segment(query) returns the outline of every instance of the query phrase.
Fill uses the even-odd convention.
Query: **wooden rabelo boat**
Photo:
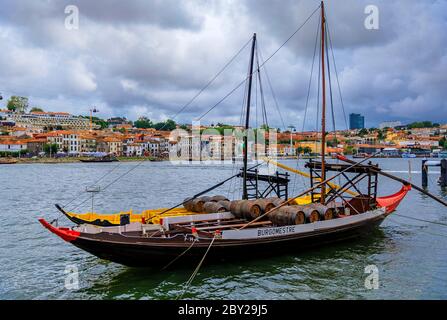
[[[100,258],[131,266],[146,266],[165,265],[177,260],[184,262],[190,260],[196,261],[208,254],[208,259],[239,259],[288,251],[296,252],[308,248],[366,235],[382,223],[398,206],[413,184],[383,172],[377,165],[367,162],[372,156],[356,162],[338,155],[337,163],[326,162],[325,151],[326,130],[325,125],[325,65],[327,33],[325,27],[324,3],[321,3],[321,70],[322,104],[321,157],[316,161],[311,160],[305,165],[309,170],[310,188],[292,198],[288,197],[287,176],[264,176],[247,165],[247,137],[244,137],[244,166],[240,173],[168,209],[158,209],[145,215],[119,214],[104,217],[79,215],[68,212],[59,206],[59,210],[78,225],[74,227],[60,227],[43,219],[38,220],[43,226],[66,241]],[[235,177],[243,178],[242,200],[232,201],[218,197],[214,198],[203,195]],[[382,197],[377,196],[378,178],[381,174],[403,183],[402,189],[390,196]],[[256,42],[256,33],[252,40],[245,127],[249,128],[250,101]],[[277,190],[275,195],[252,187],[252,180],[268,182],[268,191]],[[344,181],[340,186],[333,184],[336,178]]]
[[[267,211],[262,210],[262,200],[244,200],[232,203],[233,211],[216,213],[181,216],[163,217],[160,224],[146,224],[139,222],[110,227],[100,227],[84,224],[71,228],[54,226],[43,219],[39,220],[43,226],[66,241],[100,258],[130,266],[153,266],[169,264],[181,256],[182,262],[197,261],[209,249],[208,259],[230,260],[277,254],[284,251],[295,252],[308,248],[366,235],[382,223],[385,218],[394,211],[410,189],[409,185],[404,187],[394,195],[380,198],[373,195],[362,194],[345,202],[336,201],[298,206],[289,204],[291,199]],[[351,173],[365,177],[374,176],[374,172],[370,171],[368,166],[346,166],[341,172],[345,174]],[[329,198],[337,198],[337,191],[326,193]],[[327,170],[338,170],[339,165],[329,165]],[[318,167],[319,163],[315,163],[310,166]],[[321,182],[315,186],[321,187]]]
[[[14,164],[18,163],[18,160],[17,159],[5,158],[4,159],[0,158],[0,164]]]

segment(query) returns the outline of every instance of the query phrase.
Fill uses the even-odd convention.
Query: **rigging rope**
[[[138,167],[145,162],[145,160],[141,160],[141,161],[127,171],[123,174],[118,177],[108,184],[103,188],[102,188],[101,192],[104,191],[113,184],[129,173],[134,170]],[[83,201],[79,204],[70,210],[71,211],[75,210],[76,209],[88,201],[92,199],[91,198],[87,198],[87,199]]]
[[[319,64],[318,73],[317,92],[317,106],[316,121],[316,125],[315,132],[316,130],[315,145],[315,151],[319,150],[318,149],[318,138],[319,124],[320,104],[320,91],[321,85],[320,81],[321,77],[321,50],[319,50],[319,60],[318,58]],[[322,44],[320,38],[320,49]]]
[[[284,130],[286,130],[286,126],[281,112],[277,100],[276,95],[273,89],[273,87],[271,83],[267,68],[267,65],[264,65],[264,72],[273,98],[275,107],[278,112]],[[262,62],[263,60],[263,58],[262,51],[259,47],[259,53],[261,60]],[[257,46],[259,45],[259,41],[257,41]]]
[[[305,110],[301,132],[302,133],[304,133],[307,116],[311,89],[312,85],[312,81],[315,64],[316,52],[319,37],[320,29],[320,24],[321,18],[318,19],[318,20],[316,36],[315,40],[314,47],[312,62],[310,75],[308,88],[307,93],[305,109]],[[292,193],[296,191],[298,177],[295,177],[292,189]],[[300,160],[298,156],[296,163],[296,165],[295,169],[298,170],[300,166]],[[301,182],[304,186],[305,184],[304,178],[300,175]]]
[[[340,100],[341,106],[342,106],[344,122],[345,122],[346,130],[348,130],[349,129],[347,119],[344,103],[339,80],[338,73],[336,65],[334,53],[332,43],[331,32],[330,34],[328,21],[326,18],[326,28],[329,40],[329,44],[331,52],[334,68],[338,89]]]
[[[170,119],[174,119],[189,106],[195,101],[195,99],[199,97],[216,79],[225,71],[228,66],[232,64],[232,63],[248,45],[251,41],[251,37],[241,48],[224,66],[204,87],[192,98]],[[159,130],[161,130],[166,126],[166,122],[161,129]]]
[[[337,140],[336,129],[335,116],[333,100],[332,87],[331,76],[331,72],[329,56],[328,51],[328,46],[326,46],[326,56],[327,64],[328,76],[328,80],[330,96],[331,112],[333,129],[335,140],[336,142]],[[328,42],[327,39],[327,28],[325,34],[326,43]]]
[[[120,163],[119,163],[115,166],[109,171],[93,183],[93,185],[95,185],[99,183],[101,181],[107,176],[113,172],[114,170],[120,166]],[[86,192],[85,191],[81,191],[70,201],[61,207],[66,207],[72,203],[76,200],[82,195]]]
[[[267,130],[268,127],[268,122],[266,108],[264,96],[264,92],[262,84],[262,79],[260,69],[258,44],[256,44],[256,56],[257,72],[259,80],[259,86],[261,101],[261,109],[263,125],[264,125]]]
[[[306,100],[305,111],[302,128],[302,132],[304,132],[305,124],[307,116],[308,108],[309,101],[311,88],[313,73],[315,62],[317,45],[319,37],[320,27],[319,29],[320,20],[320,18],[317,25],[317,30],[314,47],[313,58],[311,68],[309,83],[308,88],[307,96]]]
[[[205,90],[212,84],[215,80],[236,58],[251,41],[251,38],[230,60],[199,92],[171,118],[174,119],[182,112]],[[281,48],[287,44],[289,40],[293,38],[297,32],[299,32],[318,10],[319,10],[320,6],[318,6],[310,15],[295,31],[286,41],[265,60],[258,68],[262,68]],[[247,77],[210,109],[197,119],[200,120],[221,103],[239,88],[251,75],[248,75]],[[103,191],[142,164],[146,160],[141,160],[140,162],[128,171],[114,180],[103,189]],[[88,198],[71,210],[74,210],[86,202],[90,200],[90,198]],[[165,127],[166,123],[165,122],[161,130]],[[108,175],[107,173],[101,180]],[[71,203],[75,200],[73,200],[69,203]],[[120,164],[116,165],[119,166]]]
[[[313,16],[320,8],[320,6],[318,6],[310,15],[295,31],[289,38],[264,61],[260,66],[261,69],[280,49],[281,49],[294,37],[296,33],[300,31],[304,26]],[[210,108],[197,119],[197,121],[199,121],[205,117],[205,116],[219,105],[224,101],[240,87],[249,77],[253,75],[256,71],[253,71],[253,73],[248,75],[248,76],[235,87],[226,95]]]
[[[180,109],[171,119],[174,119],[198,98],[221,74],[225,71],[247,46],[251,41],[251,37],[239,50],[224,66],[205,86]],[[130,170],[126,173],[115,180],[110,184],[106,186],[103,190],[120,179],[128,173],[133,170],[146,160],[142,159],[137,164],[134,168]],[[95,185],[102,180],[107,176],[112,173],[115,169],[121,165],[119,162],[114,168],[99,179],[93,184]],[[70,201],[66,205],[62,206],[65,207],[72,203],[80,197],[85,192],[81,192],[77,195]],[[75,209],[90,199],[87,199],[71,210]],[[160,131],[164,129],[167,123],[165,123],[160,130]]]

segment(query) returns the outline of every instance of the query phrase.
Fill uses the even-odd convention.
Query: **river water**
[[[0,238],[0,299],[175,299],[182,291],[183,285],[193,272],[194,266],[185,266],[164,272],[148,269],[134,269],[99,259],[74,247],[51,234],[38,223],[37,218],[44,217],[48,220],[60,217],[53,203],[66,204],[75,199],[67,208],[79,206],[76,211],[83,212],[91,209],[92,203],[84,189],[103,177],[99,183],[103,188],[119,177],[124,176],[95,196],[93,203],[95,210],[104,213],[131,209],[138,211],[148,208],[167,207],[237,172],[233,165],[173,165],[168,162],[143,162],[145,163],[61,164],[21,164],[0,166],[0,212],[2,220]],[[447,225],[447,210],[421,193],[411,191],[395,213],[437,222],[436,224],[409,219],[403,216],[391,215],[371,237],[337,244],[304,252],[249,261],[204,265],[183,298],[207,299],[447,299]],[[408,159],[374,159],[382,168],[405,178],[409,178]],[[369,289],[365,285],[365,266],[374,265],[378,268],[379,289]],[[379,195],[388,195],[400,189],[399,183],[382,179],[379,188]],[[429,177],[430,191],[447,200],[447,196],[436,183],[439,173],[434,168]],[[77,267],[79,287],[66,289],[67,271]],[[232,197],[238,193],[239,182],[223,185],[217,192]],[[411,159],[411,179],[420,185],[420,159]],[[295,194],[304,189],[305,179],[292,177],[290,188]],[[297,166],[296,161],[284,160],[287,165]],[[59,224],[71,224],[64,218],[59,218]],[[301,162],[297,168],[304,168]]]

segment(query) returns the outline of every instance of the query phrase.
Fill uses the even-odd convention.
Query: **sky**
[[[276,51],[319,6],[320,0],[130,0],[125,2],[116,0],[59,0],[1,0],[0,23],[0,92],[4,98],[0,103],[1,109],[11,95],[29,96],[30,107],[40,107],[47,111],[66,111],[76,115],[87,115],[93,106],[97,107],[99,117],[125,116],[133,121],[144,115],[156,122],[171,118],[178,122],[189,124],[197,120],[246,79],[249,61],[251,36],[256,33],[259,60],[261,64]],[[346,129],[346,116],[352,112],[364,114],[367,127],[373,127],[384,121],[398,120],[404,123],[426,120],[447,124],[447,0],[382,0],[334,0],[324,2],[332,46],[329,50],[334,118],[337,129]],[[261,80],[269,126],[282,127],[292,125],[299,131],[316,129],[318,121],[318,54],[311,75],[319,18],[318,10],[299,31],[261,67]],[[202,124],[223,123],[240,124],[246,86],[242,85],[201,119]],[[253,84],[251,118],[253,126],[263,124],[260,86],[257,77]],[[367,29],[364,21],[370,17],[364,8],[373,4],[378,10],[378,29]],[[177,113],[242,49],[228,67],[183,112]],[[79,17],[77,28],[73,28],[74,22],[70,5],[77,6]],[[328,91],[328,126],[333,127],[330,97]],[[342,99],[337,84],[337,75]],[[334,68],[332,53],[336,63]]]

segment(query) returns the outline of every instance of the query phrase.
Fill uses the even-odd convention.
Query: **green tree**
[[[225,131],[225,130],[229,130],[233,131],[234,129],[234,127],[229,125],[222,125],[214,128],[214,129],[218,130],[221,135],[223,135]]]
[[[378,133],[378,137],[379,141],[382,141],[386,139],[387,135],[387,131],[385,130],[380,130],[379,128]]]
[[[433,128],[441,126],[438,124],[440,123],[433,123],[430,121],[422,121],[418,122],[414,122],[410,124],[407,126],[409,129],[420,128]]]
[[[300,146],[296,148],[296,151],[297,155],[302,154],[304,150],[303,147]]]
[[[160,122],[153,125],[153,129],[154,128],[157,130],[167,131],[171,131],[175,130],[177,125],[176,125],[175,121],[169,119],[164,122]]]
[[[338,143],[338,140],[337,139],[333,139],[329,141],[327,141],[327,145],[330,147],[337,147]]]
[[[44,110],[42,108],[38,107],[34,107],[29,111],[32,112],[44,112]]]
[[[353,148],[355,147],[351,145],[345,145],[344,150],[344,154],[349,155],[351,155],[357,152],[357,149]]]
[[[56,154],[58,151],[58,145],[56,144],[44,144],[43,147],[43,151],[47,154]]]
[[[364,128],[360,130],[358,134],[361,138],[362,137],[368,134],[368,130]]]
[[[153,125],[152,121],[149,119],[145,117],[140,117],[139,119],[134,122],[134,127],[142,129],[147,129],[152,127]]]
[[[306,146],[303,150],[304,154],[309,154],[313,151],[312,150],[310,147]]]
[[[7,104],[7,109],[16,112],[18,112],[25,113],[29,106],[28,99],[27,97],[13,96],[11,96]]]
[[[446,137],[442,137],[439,141],[439,146],[445,149],[447,148],[447,141]]]

